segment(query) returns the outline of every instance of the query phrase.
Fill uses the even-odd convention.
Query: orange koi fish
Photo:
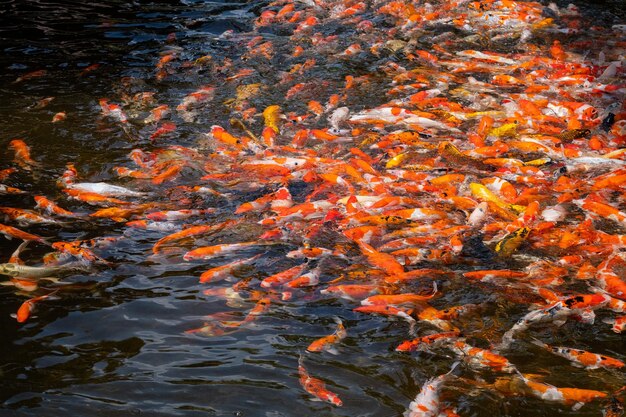
[[[394,276],[403,276],[405,273],[404,267],[396,260],[394,256],[378,251],[368,244],[358,240],[357,243],[361,249],[362,253],[366,256],[371,265],[382,270],[389,275]]]
[[[63,253],[69,254],[81,260],[89,263],[94,262],[98,262],[108,264],[108,262],[94,254],[91,250],[81,247],[79,242],[63,242],[59,241],[52,244],[52,248]]]
[[[8,225],[0,224],[0,234],[4,235],[7,239],[16,238],[24,240],[33,240],[37,241],[41,243],[48,244],[42,237],[32,234],[25,232],[21,230]]]
[[[338,343],[346,337],[347,337],[347,332],[342,322],[338,317],[334,317],[334,321],[336,322],[337,326],[335,333],[331,335],[325,336],[314,341],[307,347],[307,351],[312,352],[317,352],[326,351],[334,355],[338,354],[337,349],[333,345]]]
[[[306,264],[301,264],[288,269],[268,277],[262,280],[260,285],[264,288],[278,287],[292,280],[296,277],[300,275],[306,267]]]
[[[29,319],[36,306],[36,302],[37,303],[48,298],[58,291],[58,289],[48,294],[32,298],[27,300],[21,304],[16,313],[15,317],[18,323],[23,323]]]
[[[449,332],[443,332],[429,335],[402,342],[395,350],[405,352],[410,352],[438,347],[450,343],[451,340],[459,337],[460,332],[456,331],[451,331]]]
[[[319,292],[322,294],[326,294],[337,295],[342,298],[354,301],[360,300],[379,292],[380,290],[380,286],[371,284],[348,284],[344,285],[339,285],[329,286]]]
[[[94,205],[106,205],[110,204],[125,205],[131,204],[130,203],[113,197],[109,197],[101,194],[73,189],[66,189],[61,190],[72,198]]]
[[[55,220],[41,215],[31,210],[20,209],[8,207],[0,207],[0,215],[4,216],[5,220],[9,221],[9,220],[17,222],[21,226],[25,226],[35,224],[59,224],[59,222]]]
[[[182,256],[185,261],[200,260],[207,260],[230,253],[255,246],[272,244],[272,243],[252,241],[250,242],[245,242],[207,246],[198,248],[187,252]]]
[[[300,356],[298,364],[299,378],[300,383],[305,390],[307,392],[312,395],[318,400],[324,401],[337,406],[342,406],[342,401],[336,394],[326,389],[325,383],[321,380],[310,376],[304,366],[304,360],[302,356]]]
[[[235,225],[240,222],[236,220],[228,220],[214,225],[204,225],[192,226],[177,232],[175,232],[162,238],[155,243],[152,249],[153,253],[156,254],[161,250],[161,246],[187,238],[199,235],[210,235]]]
[[[437,294],[437,285],[435,281],[433,281],[433,291],[430,295],[413,294],[409,293],[384,295],[385,294],[371,296],[361,301],[361,305],[365,306],[382,305],[390,305],[397,306],[405,304],[419,304],[431,299]]]
[[[40,209],[50,214],[54,214],[65,217],[76,217],[77,214],[59,207],[57,204],[43,196],[33,196],[36,203],[35,207]]]
[[[31,158],[30,149],[23,140],[19,139],[14,139],[9,142],[9,148],[15,152],[15,156],[14,161],[23,169],[29,171],[33,168],[39,166],[40,164]]]
[[[224,279],[232,275],[233,271],[251,263],[257,259],[262,255],[259,254],[252,257],[245,259],[232,262],[231,263],[213,268],[210,269],[201,274],[199,282],[203,283],[214,282]]]
[[[411,310],[405,309],[400,309],[392,306],[386,305],[371,305],[369,306],[362,306],[354,308],[353,311],[358,312],[369,314],[377,314],[391,316],[396,316],[401,318],[408,322],[410,326],[410,333],[413,334],[417,322],[410,314]]]

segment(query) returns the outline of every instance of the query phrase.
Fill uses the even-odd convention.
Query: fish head
[[[8,263],[2,263],[4,264],[0,264],[0,274],[2,275],[6,275],[14,277],[19,275],[19,272],[17,271],[16,264]]]

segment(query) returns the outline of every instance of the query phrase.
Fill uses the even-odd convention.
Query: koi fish
[[[451,340],[458,338],[461,333],[457,331],[437,333],[405,341],[396,347],[395,351],[410,352],[424,350],[445,345],[451,342]]]
[[[531,391],[532,394],[541,399],[548,401],[552,401],[572,405],[574,410],[578,410],[580,408],[586,403],[599,399],[606,398],[608,395],[604,392],[593,390],[574,388],[560,388],[546,383],[533,381],[517,371],[519,376]]]
[[[192,226],[177,232],[175,232],[160,239],[155,243],[152,249],[154,254],[158,254],[161,249],[161,246],[187,238],[200,235],[210,235],[226,228],[236,225],[239,222],[235,220],[226,220],[226,221],[213,225],[204,225]]]
[[[0,265],[0,274],[15,277],[28,277],[34,279],[55,276],[68,272],[81,270],[85,271],[85,266],[80,264],[70,264],[72,263],[56,266],[44,266],[38,267],[23,265],[15,263],[4,263]]]
[[[24,74],[20,76],[15,80],[11,84],[16,84],[21,82],[35,78],[42,77],[48,74],[46,70],[36,70]]]
[[[304,366],[304,358],[300,356],[298,364],[299,378],[300,383],[306,392],[314,396],[318,400],[324,401],[336,406],[342,406],[342,401],[336,394],[326,389],[325,383],[320,379],[310,376]]]
[[[45,211],[46,213],[50,214],[54,214],[65,217],[76,217],[77,214],[59,207],[57,204],[43,196],[33,196],[36,203],[35,207]]]
[[[409,293],[401,294],[377,295],[371,296],[361,301],[361,305],[365,306],[384,305],[389,305],[398,306],[404,304],[419,304],[431,299],[437,294],[437,285],[435,281],[433,281],[433,291],[430,295],[413,294]]]
[[[506,203],[494,194],[485,186],[481,184],[477,183],[470,183],[470,189],[473,195],[477,198],[484,201],[493,203],[497,206],[503,209],[512,211],[519,215],[524,212],[526,208],[520,205]]]
[[[365,298],[379,292],[381,288],[377,285],[369,284],[348,284],[344,285],[337,285],[329,286],[319,292],[324,295],[328,294],[337,295],[342,298],[355,301]]]
[[[215,282],[224,279],[231,275],[234,271],[240,268],[253,262],[261,256],[261,253],[252,257],[245,259],[232,262],[228,264],[212,268],[202,273],[200,277],[200,283]]]
[[[29,299],[22,303],[16,312],[15,317],[18,323],[23,323],[30,318],[32,313],[35,309],[37,303],[44,300],[48,298],[58,291],[58,289],[48,294],[32,298]]]
[[[620,333],[624,332],[625,329],[626,331],[626,316],[620,316],[613,319],[608,319],[602,320],[607,324],[613,325],[612,326],[611,330],[616,333]]]
[[[187,252],[182,256],[185,261],[200,260],[208,260],[218,256],[221,256],[229,253],[256,246],[273,244],[272,243],[252,241],[248,242],[243,242],[239,243],[225,244],[201,247]]]
[[[37,241],[41,243],[48,244],[42,237],[29,233],[8,225],[0,224],[0,234],[4,235],[7,239],[16,238],[24,240],[33,240]]]
[[[214,96],[215,92],[215,88],[210,86],[205,86],[185,96],[181,102],[176,108],[180,112],[188,112],[195,107],[202,105],[212,100]]]
[[[107,98],[100,98],[99,103],[103,116],[110,117],[115,120],[123,124],[128,124],[128,118],[127,116],[119,105],[114,103],[109,103]]]
[[[0,214],[4,216],[5,220],[9,220],[17,222],[21,226],[26,226],[34,224],[61,224],[61,222],[41,215],[31,210],[11,208],[12,207],[0,207]]]
[[[407,411],[402,415],[405,417],[434,417],[438,416],[441,405],[439,401],[439,391],[442,385],[453,371],[458,366],[459,362],[455,362],[447,373],[428,380],[423,385],[420,392],[410,404]]]
[[[564,324],[567,318],[573,315],[582,313],[585,310],[594,310],[602,307],[609,303],[610,297],[603,294],[581,294],[572,296],[566,298],[552,303],[542,308],[530,312],[516,322],[514,326],[505,333],[499,346],[499,350],[506,349],[514,339],[513,338],[516,333],[527,329],[533,324],[547,322],[551,322],[558,326]]]
[[[589,369],[596,369],[601,367],[606,368],[619,368],[624,367],[624,363],[622,361],[603,355],[597,354],[583,350],[549,345],[542,342],[536,339],[535,339],[530,342],[556,355],[566,358],[576,366],[580,366]]]
[[[84,262],[88,263],[97,262],[104,264],[108,264],[108,262],[94,254],[91,250],[79,246],[79,243],[75,242],[64,242],[60,241],[52,244],[52,248],[59,251],[73,256]]]
[[[365,313],[370,314],[377,314],[391,316],[395,316],[399,317],[403,319],[409,323],[410,329],[409,331],[412,335],[415,331],[415,327],[417,323],[415,319],[409,314],[411,310],[401,309],[392,306],[386,305],[372,305],[368,306],[362,306],[354,308],[353,311]]]
[[[127,196],[128,197],[140,197],[145,195],[146,193],[134,191],[124,187],[109,184],[102,182],[97,183],[74,183],[67,185],[67,188],[73,190],[80,192],[93,193],[103,195],[109,197]]]
[[[307,351],[312,352],[317,352],[326,351],[334,355],[338,354],[337,349],[333,345],[338,343],[346,337],[347,337],[347,333],[345,328],[342,322],[338,317],[334,317],[334,321],[336,322],[337,326],[335,333],[331,335],[325,336],[314,341],[307,347]]]
[[[306,264],[302,264],[293,267],[286,270],[270,276],[262,280],[260,285],[264,288],[278,287],[292,280],[296,277],[300,275],[306,267]]]
[[[499,255],[504,257],[509,256],[519,248],[524,242],[532,230],[528,227],[522,227],[510,233],[500,240],[495,246],[494,250]]]
[[[150,220],[157,221],[165,221],[182,220],[187,219],[194,216],[199,216],[216,212],[214,208],[209,208],[207,209],[192,209],[174,210],[155,212],[150,213],[145,216]]]
[[[33,160],[30,153],[30,149],[23,140],[19,139],[14,139],[9,142],[9,148],[15,152],[15,156],[14,160],[21,168],[25,170],[30,171],[35,167],[39,167],[41,165],[39,163]]]

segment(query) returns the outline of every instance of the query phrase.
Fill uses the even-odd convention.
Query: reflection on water
[[[78,219],[62,226],[36,226],[27,230],[57,241],[110,236],[124,236],[117,244],[97,252],[114,267],[68,277],[61,296],[52,298],[34,312],[35,318],[19,326],[10,316],[25,298],[11,287],[0,288],[0,416],[123,415],[168,416],[296,416],[323,415],[396,416],[404,412],[425,379],[447,372],[454,358],[428,352],[404,355],[393,350],[407,335],[407,323],[353,313],[353,303],[333,298],[324,300],[307,293],[302,299],[277,301],[257,321],[244,328],[211,337],[186,333],[218,313],[233,312],[223,320],[242,320],[256,304],[249,288],[250,300],[228,300],[203,292],[207,287],[198,283],[198,275],[232,257],[205,264],[180,263],[180,254],[196,246],[248,241],[263,232],[256,223],[237,225],[195,242],[184,241],[160,258],[151,256],[153,245],[165,232],[129,229],[117,222],[97,223]],[[265,2],[151,1],[64,2],[11,0],[4,3],[0,17],[0,113],[2,146],[14,138],[26,138],[41,169],[35,177],[22,171],[11,178],[11,185],[27,191],[27,195],[1,195],[5,207],[32,207],[32,194],[51,194],[68,161],[74,162],[84,180],[119,182],[112,168],[126,163],[132,148],[158,146],[149,139],[155,127],[142,121],[150,115],[142,100],[164,103],[173,109],[200,86],[223,84],[229,65],[255,36],[249,33]],[[255,91],[240,89],[236,82],[221,86],[212,105],[179,120],[172,144],[202,146],[208,127],[217,124],[228,127],[231,109],[252,103],[259,111],[282,100],[287,93],[274,88],[296,62],[289,57],[291,48],[280,27],[262,27],[263,37],[274,40],[274,58],[266,60],[252,54],[232,64],[257,71],[245,83],[258,85]],[[345,84],[345,73],[370,76],[360,92],[349,97],[346,104],[355,112],[385,102],[378,92],[389,88],[388,79],[379,74],[382,57],[343,62],[321,55],[314,73],[302,67],[300,75],[307,80],[291,110],[305,111],[308,100],[326,101]],[[579,411],[525,397],[505,397],[455,381],[442,394],[457,401],[459,414],[524,416],[529,406],[545,415],[599,415],[601,404],[590,405]],[[433,301],[434,307],[472,303],[489,305],[480,313],[463,319],[464,330],[485,335],[485,341],[511,319],[503,314],[516,308],[495,303],[494,289],[487,284],[470,288],[451,279],[444,298]],[[349,331],[338,356],[324,355],[306,357],[306,370],[324,380],[330,390],[342,393],[343,409],[311,401],[298,382],[298,358],[309,343],[334,329],[333,316],[340,316]],[[554,364],[551,358],[515,346],[508,359],[517,364],[533,363],[536,371],[554,370],[554,383],[587,380],[586,387],[596,389],[623,384],[622,373],[590,374],[586,371]],[[215,224],[233,213],[242,201],[250,201],[276,190],[245,180],[219,190],[222,195],[200,195],[187,205],[217,208],[201,218]],[[283,255],[296,246],[285,244],[242,251],[241,259],[264,254],[254,265],[236,272],[237,280],[260,279],[298,264]],[[623,339],[579,323],[568,323],[565,329],[575,341],[588,340],[588,348],[623,357]],[[130,123],[115,123],[102,115],[99,100],[105,97],[114,102],[124,102]],[[467,247],[468,256],[484,267],[495,264],[479,241]],[[325,265],[322,281],[327,282],[345,272],[349,260]],[[300,181],[289,186],[293,199],[302,202],[314,186]],[[187,164],[181,174],[181,183],[196,181],[206,168]],[[334,22],[321,29],[324,36],[337,35],[344,49],[342,34],[349,30]],[[22,258],[37,260],[47,252],[46,248],[32,244]],[[16,241],[0,240],[2,262],[17,247]],[[66,209],[85,212],[85,205],[66,199]],[[159,73],[158,62],[171,53],[177,57]],[[391,20],[370,15],[374,24],[392,27]],[[183,205],[183,197],[174,191],[165,198]],[[57,124],[50,121],[58,112],[66,112],[67,119]],[[383,58],[394,60],[394,45],[387,45]],[[430,284],[417,284],[413,290],[427,292]],[[16,81],[34,71],[46,71],[41,75]],[[11,154],[2,150],[3,169]],[[526,312],[525,304],[516,311],[517,318]],[[324,238],[339,240],[334,230]],[[429,326],[418,324],[418,332]],[[526,304],[541,300],[523,299]]]

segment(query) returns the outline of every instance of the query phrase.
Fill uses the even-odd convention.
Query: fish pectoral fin
[[[579,410],[584,404],[583,402],[579,402],[575,403],[572,407],[572,410],[575,411]]]
[[[329,347],[325,349],[327,352],[333,355],[338,355],[339,353],[339,351],[334,347]]]

